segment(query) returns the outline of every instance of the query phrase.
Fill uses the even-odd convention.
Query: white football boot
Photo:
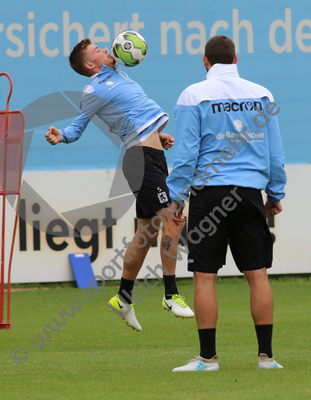
[[[133,329],[138,331],[142,331],[142,328],[137,319],[135,313],[133,304],[129,304],[121,301],[121,300],[118,295],[117,295],[110,299],[110,300],[108,304],[108,307],[124,320],[127,324],[127,325]]]
[[[184,297],[176,294],[174,294],[170,300],[165,299],[164,295],[162,301],[162,305],[166,311],[172,311],[173,314],[178,317],[185,318],[191,318],[195,317],[193,312],[188,305],[184,302]]]
[[[259,369],[278,369],[283,368],[283,366],[277,363],[274,359],[275,358],[270,358],[264,353],[260,353],[259,357],[257,358],[259,359],[258,366]]]
[[[189,360],[187,364],[183,366],[179,367],[173,369],[172,372],[178,372],[199,371],[219,371],[218,356],[216,355],[210,359],[206,359],[201,357],[201,356],[196,357],[193,359]]]

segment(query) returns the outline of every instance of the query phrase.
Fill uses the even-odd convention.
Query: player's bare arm
[[[174,145],[174,137],[171,136],[171,135],[164,133],[160,133],[159,136],[162,146],[166,151]]]
[[[59,130],[53,126],[49,127],[47,132],[45,135],[46,139],[51,145],[55,145],[61,142],[62,138],[61,134]]]

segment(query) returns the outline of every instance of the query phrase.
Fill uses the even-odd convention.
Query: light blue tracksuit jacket
[[[240,78],[238,73],[236,64],[215,64],[209,71],[205,81],[192,85],[182,92],[175,108],[176,133],[175,138],[175,155],[173,169],[167,180],[171,197],[176,202],[184,202],[188,197],[192,187],[197,189],[207,185],[217,186],[224,185],[233,185],[265,190],[270,200],[278,203],[285,195],[284,188],[286,181],[286,175],[284,169],[284,153],[276,114],[279,110],[274,101],[272,94],[264,87]]]

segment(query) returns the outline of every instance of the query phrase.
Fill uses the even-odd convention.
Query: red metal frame
[[[0,144],[4,139],[4,156],[2,161],[0,158],[0,163],[3,163],[3,185],[2,190],[0,189],[0,193],[3,197],[2,208],[2,218],[1,241],[1,258],[0,291],[0,329],[10,329],[11,325],[10,318],[10,300],[11,278],[11,271],[14,245],[17,226],[20,201],[21,178],[19,181],[17,190],[7,190],[7,181],[6,170],[8,159],[7,160],[8,154],[7,154],[10,143],[14,144],[18,143],[21,147],[21,160],[19,160],[19,177],[21,177],[22,171],[23,142],[24,124],[24,114],[20,111],[9,111],[9,103],[13,89],[12,78],[6,73],[0,73],[0,77],[4,75],[9,79],[10,85],[10,91],[7,100],[5,111],[0,111],[0,114],[5,114],[5,126],[3,138],[0,137]],[[8,269],[7,298],[7,321],[4,323],[4,298],[5,286],[4,282],[5,272],[5,224],[6,202],[6,195],[13,195],[17,195],[17,206],[14,225]],[[10,135],[8,133],[9,123],[11,115],[21,117],[21,128],[19,132],[19,137],[15,139],[14,134]]]

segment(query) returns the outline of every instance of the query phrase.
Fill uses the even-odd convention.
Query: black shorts
[[[206,186],[201,190],[196,191],[196,195],[191,195],[189,212],[188,241],[189,252],[188,257],[188,270],[209,273],[216,273],[226,262],[226,252],[229,244],[235,263],[240,271],[255,270],[266,267],[270,269],[272,262],[272,238],[266,221],[265,210],[260,189],[231,186]]]
[[[168,175],[167,165],[164,151],[145,146],[133,146],[127,150],[124,156],[122,169],[125,176],[132,191],[136,198],[136,210],[137,218],[142,218],[144,219],[153,217],[155,213],[163,208],[167,208],[171,202],[169,195],[169,190],[166,184],[166,179]]]

